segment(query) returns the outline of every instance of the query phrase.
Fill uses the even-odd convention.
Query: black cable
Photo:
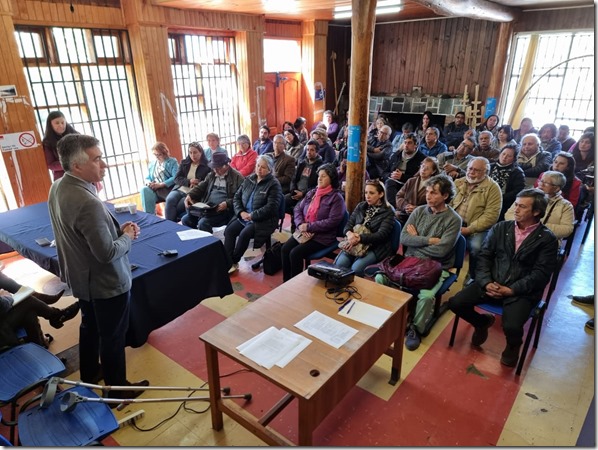
[[[326,298],[334,301],[338,304],[341,304],[345,302],[351,297],[355,299],[361,299],[361,295],[356,287],[352,286],[345,286],[343,287],[338,287],[328,288],[325,293]]]

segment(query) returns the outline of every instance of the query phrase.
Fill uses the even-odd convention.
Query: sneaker
[[[238,270],[239,266],[239,264],[238,263],[234,263],[230,268],[228,271],[228,274],[232,274]]]
[[[421,341],[421,338],[419,334],[412,325],[407,333],[405,341],[405,345],[408,350],[413,351],[417,349],[420,345]]]
[[[388,281],[388,277],[384,274],[376,274],[374,279],[377,284],[388,285],[389,285]]]
[[[587,296],[572,296],[572,302],[577,304],[586,305],[594,305],[594,295],[589,295]]]
[[[80,308],[79,306],[79,302],[75,302],[69,306],[65,309],[59,310],[61,314],[57,317],[49,320],[50,325],[55,328],[58,329],[62,327],[66,321],[73,319],[78,313]]]
[[[585,327],[589,329],[590,330],[594,330],[594,317],[586,322]]]
[[[476,327],[472,336],[472,340],[471,341],[472,345],[480,347],[487,340],[488,336],[488,329],[494,324],[495,320],[495,316],[491,314],[487,313],[482,315],[485,316],[487,321],[487,325],[480,327]]]
[[[522,344],[514,345],[507,344],[507,345],[501,356],[500,362],[504,365],[510,367],[516,367],[519,357],[519,353],[521,345]]]

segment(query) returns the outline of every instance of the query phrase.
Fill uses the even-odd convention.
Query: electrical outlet
[[[145,415],[145,411],[143,409],[138,411],[137,411],[130,414],[124,417],[118,421],[119,427],[119,429],[121,429],[136,422],[136,420],[141,418]]]

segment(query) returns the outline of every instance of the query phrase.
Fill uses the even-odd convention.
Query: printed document
[[[296,327],[309,334],[338,349],[351,338],[359,331],[351,327],[327,316],[317,311],[315,311],[294,325]]]

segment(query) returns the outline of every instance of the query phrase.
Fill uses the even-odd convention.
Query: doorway
[[[271,130],[271,134],[281,133],[283,124],[286,120],[292,122],[300,115],[301,105],[301,74],[296,72],[275,72],[275,73],[265,73],[266,97],[266,113],[267,123]]]

